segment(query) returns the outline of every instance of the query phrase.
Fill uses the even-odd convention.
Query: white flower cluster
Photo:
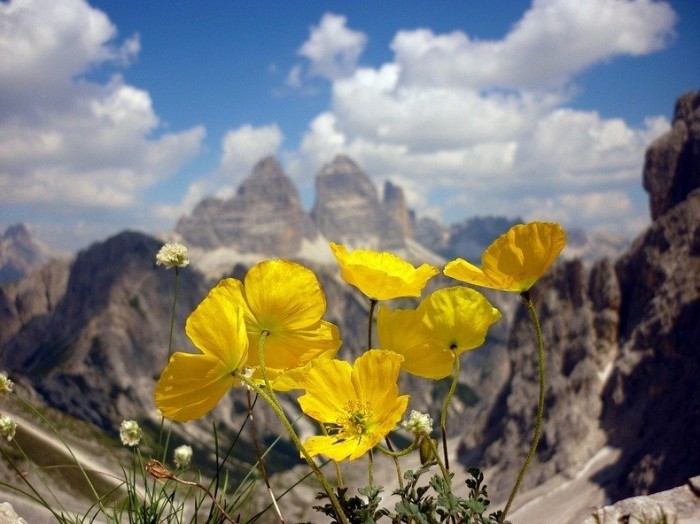
[[[120,425],[120,438],[123,445],[132,447],[138,445],[143,436],[143,433],[137,422],[133,420],[123,420]]]
[[[156,256],[156,264],[164,266],[167,268],[182,267],[189,265],[188,251],[185,245],[177,243],[166,243],[159,251]]]
[[[0,394],[7,394],[12,393],[14,385],[13,381],[9,379],[5,373],[0,373]]]
[[[183,468],[189,466],[192,457],[193,451],[190,445],[182,445],[174,449],[173,455],[173,459],[174,463],[177,468]]]
[[[11,417],[7,416],[0,416],[0,437],[5,438],[9,443],[14,437],[16,432],[17,424]]]
[[[431,417],[428,415],[412,409],[409,418],[402,423],[402,427],[416,436],[424,434],[429,435],[432,431],[433,427],[432,426],[433,422]]]

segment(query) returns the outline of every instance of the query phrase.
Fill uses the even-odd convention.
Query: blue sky
[[[37,237],[60,249],[76,249],[126,228],[165,233],[205,195],[229,196],[262,156],[274,153],[300,189],[306,207],[313,205],[314,175],[339,152],[353,156],[380,188],[387,178],[402,186],[415,212],[451,223],[476,214],[559,220],[566,226],[634,235],[648,223],[647,199],[640,182],[645,146],[667,129],[676,96],[700,86],[700,1],[603,0],[491,1],[274,2],[163,0],[156,1],[10,0],[0,4],[0,230],[16,222],[26,222]]]

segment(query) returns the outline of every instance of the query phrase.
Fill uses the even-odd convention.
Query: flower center
[[[341,422],[343,433],[348,436],[362,436],[368,432],[372,413],[370,402],[362,402],[358,400],[348,401],[345,407],[345,411],[346,415]]]

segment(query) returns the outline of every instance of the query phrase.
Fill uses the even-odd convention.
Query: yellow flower
[[[391,311],[384,307],[379,308],[377,324],[380,348],[400,353],[404,358],[402,368],[407,372],[417,376],[432,379],[439,379],[449,376],[453,370],[454,359],[464,352],[481,346],[491,325],[501,318],[500,314],[480,292],[464,287],[452,287],[435,291],[420,303],[416,310],[399,310]]]
[[[532,286],[545,272],[554,261],[566,244],[566,235],[561,226],[555,223],[532,222],[532,223],[516,225],[497,239],[487,248],[482,257],[482,269],[462,259],[457,259],[448,263],[444,269],[445,275],[470,284],[495,289],[520,293],[528,291]]]
[[[285,371],[303,366],[318,357],[332,358],[341,344],[338,327],[322,319],[326,309],[326,301],[320,283],[312,271],[302,265],[286,260],[268,260],[255,265],[248,272],[243,283],[231,278],[223,280],[221,284],[229,291],[235,303],[243,310],[250,346],[247,365],[255,368],[259,366],[258,346],[264,332],[264,359],[269,378],[274,379]],[[278,383],[272,385],[277,389],[289,389],[289,385],[284,385],[280,376]]]
[[[387,300],[400,297],[418,297],[429,279],[438,273],[438,269],[425,263],[416,268],[409,263],[390,253],[365,250],[355,250],[349,253],[343,245],[330,243],[331,249],[341,270],[341,275],[346,282],[356,287],[372,300]]]
[[[248,338],[242,309],[236,306],[229,288],[220,284],[209,292],[207,296],[190,315],[186,323],[186,332],[192,343],[202,352],[197,354],[180,352],[173,353],[156,386],[155,403],[165,417],[181,422],[199,418],[212,409],[229,389],[239,381],[232,374],[245,366],[248,355]]]
[[[357,359],[352,367],[348,362],[337,360],[320,361],[309,372],[301,384],[306,391],[298,400],[303,412],[321,423],[327,431],[327,435],[309,437],[304,443],[305,448],[311,456],[322,454],[336,461],[357,459],[377,445],[400,422],[409,400],[408,395],[399,396],[397,382],[402,357],[391,351],[369,350]]]

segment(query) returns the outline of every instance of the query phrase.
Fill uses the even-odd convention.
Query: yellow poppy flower
[[[400,367],[406,372],[426,378],[437,379],[450,375],[452,368],[453,356],[452,352],[446,349],[436,350],[430,347],[430,334],[423,320],[423,313],[415,310],[391,310],[385,306],[380,306],[377,315],[377,330],[380,348],[398,353],[405,358]]]
[[[303,365],[320,356],[332,358],[340,347],[340,338],[337,326],[322,319],[326,309],[326,301],[320,283],[313,272],[300,264],[286,260],[266,260],[250,268],[243,283],[233,278],[223,280],[221,284],[231,293],[234,303],[243,309],[250,345],[250,350],[247,365],[254,368],[259,366],[258,346],[263,333],[265,333],[264,344],[265,365],[270,379],[276,379],[280,373]],[[281,380],[279,389],[288,389]]]
[[[566,235],[562,227],[555,223],[532,222],[532,223],[516,225],[493,242],[482,255],[482,269],[462,259],[457,259],[448,263],[444,269],[445,275],[467,283],[489,288],[520,293],[528,291],[552,264],[566,244]]]
[[[418,268],[390,253],[365,250],[355,250],[349,253],[343,245],[330,243],[331,249],[341,270],[341,276],[348,283],[356,287],[372,300],[387,300],[400,297],[419,297],[429,279],[438,273],[439,269],[424,263]]]
[[[439,379],[449,376],[453,370],[454,359],[464,352],[481,346],[491,325],[501,318],[500,312],[479,292],[465,287],[452,287],[436,291],[424,299],[415,310],[399,310],[391,311],[381,306],[378,312],[377,325],[380,348],[395,351],[403,356],[402,369],[414,375],[431,379]]]
[[[213,289],[190,315],[186,323],[186,332],[192,343],[202,352],[198,354],[179,352],[173,354],[156,385],[155,394],[155,404],[165,417],[181,422],[185,422],[201,417],[213,408],[228,390],[237,383],[233,373],[245,366],[248,355],[248,338],[242,309],[234,305],[230,290],[225,286],[219,285]]]
[[[322,424],[327,431],[327,435],[309,437],[304,443],[304,447],[311,456],[322,454],[336,461],[357,459],[376,446],[400,421],[408,405],[409,395],[399,396],[397,381],[402,357],[392,351],[370,350],[359,357],[352,366],[348,362],[337,360],[319,361],[309,372],[301,384],[306,393],[298,399],[302,411]]]

